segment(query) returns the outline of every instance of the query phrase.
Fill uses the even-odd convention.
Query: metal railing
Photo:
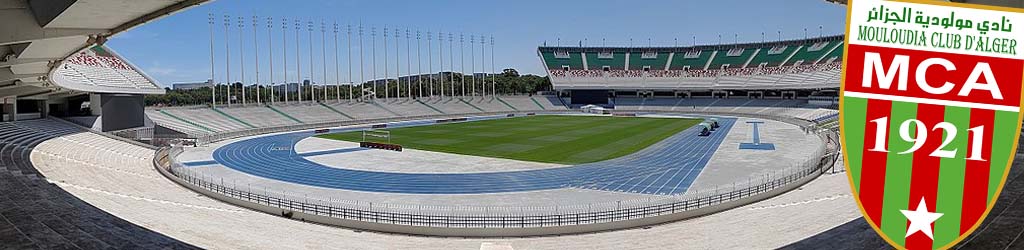
[[[176,161],[176,156],[184,151],[182,147],[164,147],[157,151],[154,163],[160,172],[190,188],[214,193],[226,198],[290,212],[282,215],[300,213],[349,221],[416,227],[480,229],[489,228],[538,228],[588,225],[651,218],[717,206],[733,202],[744,204],[769,197],[765,196],[742,202],[741,200],[778,191],[783,187],[792,185],[799,186],[828,170],[834,162],[836,152],[828,152],[824,146],[813,154],[811,158],[788,169],[749,180],[745,183],[738,183],[709,190],[689,192],[683,195],[664,196],[656,198],[638,199],[599,203],[559,206],[509,207],[468,206],[436,206],[409,204],[389,204],[310,196],[305,194],[283,193],[248,185],[240,187],[233,181],[206,175],[192,168],[188,168]]]

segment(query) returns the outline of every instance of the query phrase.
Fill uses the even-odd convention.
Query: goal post
[[[401,152],[403,149],[402,145],[392,144],[391,139],[391,132],[387,130],[379,129],[368,129],[362,131],[362,139],[360,142],[360,147],[367,148],[388,150],[397,151]]]
[[[360,141],[367,142],[379,142],[391,144],[391,135],[390,131],[386,130],[378,129],[368,129],[362,131],[362,140]]]

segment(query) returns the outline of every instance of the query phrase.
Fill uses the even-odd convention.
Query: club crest
[[[1024,10],[933,1],[892,1],[858,0],[848,2],[847,27],[841,92],[840,119],[845,162],[853,193],[866,220],[888,242],[897,248],[914,249],[950,248],[976,229],[995,203],[1008,173],[1021,131],[1021,90],[1024,61],[1020,43],[1024,42]]]

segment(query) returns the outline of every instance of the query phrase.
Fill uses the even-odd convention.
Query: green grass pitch
[[[392,143],[399,144],[406,148],[470,155],[549,163],[572,164],[595,162],[624,156],[642,149],[701,122],[699,119],[590,116],[570,116],[540,115],[525,117],[389,129]],[[316,136],[322,138],[357,142],[362,139],[362,132],[348,132]]]

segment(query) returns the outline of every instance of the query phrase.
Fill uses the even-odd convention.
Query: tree
[[[494,80],[497,94],[524,94],[535,93],[539,91],[550,91],[552,86],[549,78],[535,75],[520,75],[517,70],[509,68],[503,70],[501,74],[486,77],[483,81],[488,89],[486,95],[490,94],[490,82]],[[210,86],[196,89],[184,90],[166,88],[166,94],[160,95],[145,95],[145,102],[146,106],[162,105],[169,106],[208,105],[212,99]],[[274,97],[276,101],[282,101],[284,97],[283,89],[290,92],[290,98],[294,101],[299,83],[291,83],[286,87],[280,84],[274,87]],[[257,88],[251,85],[246,88],[248,95],[253,95],[255,91],[259,91],[261,96],[270,98],[270,88],[263,87]],[[451,92],[449,81],[454,73],[443,72],[445,96],[450,96]],[[379,95],[383,98],[384,84],[382,79],[375,82],[366,82],[368,90],[373,84],[377,84]],[[223,102],[226,97],[224,91],[227,85],[217,85],[218,102]],[[242,83],[232,83],[232,96],[239,96],[242,89]],[[389,80],[388,90],[391,97],[399,90],[394,80]],[[461,76],[455,74],[454,78],[457,86],[456,94],[461,95]],[[354,98],[358,98],[362,95],[359,84],[352,86]],[[425,78],[423,83],[424,95],[428,95],[431,88],[429,81]],[[433,89],[436,96],[441,89],[440,81],[435,78]],[[343,99],[347,99],[349,85],[342,85],[341,95]],[[336,97],[335,87],[331,86],[328,90],[328,97]],[[419,92],[419,84],[414,84],[412,93],[417,96]],[[304,80],[302,84],[306,88],[303,93],[307,95],[309,80]],[[402,92],[403,96],[407,94],[406,83],[403,79]],[[466,74],[466,81],[470,82],[473,76]],[[318,96],[322,96],[322,88],[318,88]],[[483,93],[483,90],[478,87],[477,91]],[[473,88],[467,87],[467,92]]]
[[[512,68],[508,68],[503,70],[503,75],[511,77],[517,77],[519,76],[519,72],[516,70]]]

